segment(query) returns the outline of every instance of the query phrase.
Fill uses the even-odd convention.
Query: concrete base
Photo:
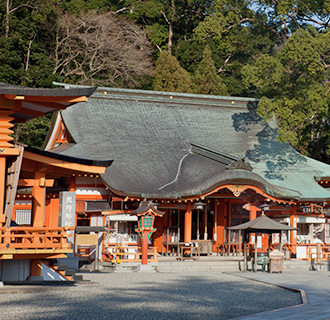
[[[0,287],[4,287],[4,284],[1,280],[0,283]]]
[[[28,276],[26,280],[27,281],[44,281],[44,278],[41,276]]]
[[[135,271],[140,272],[156,272],[154,268],[153,268],[151,264],[144,265],[140,264],[141,265],[137,265],[137,270]]]
[[[79,257],[74,257],[72,253],[68,253],[70,254],[67,254],[67,258],[61,258],[57,259],[61,265],[67,265],[68,267],[68,269],[72,269],[78,272],[79,268]]]

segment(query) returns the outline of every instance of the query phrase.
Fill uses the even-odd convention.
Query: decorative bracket
[[[247,188],[246,186],[236,185],[231,185],[227,187],[234,195],[235,197],[239,197],[240,196],[242,192],[244,192]]]

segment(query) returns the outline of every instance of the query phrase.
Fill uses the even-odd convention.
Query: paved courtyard
[[[199,272],[193,271],[182,273],[84,273],[84,279],[88,279],[92,282],[71,287],[38,288],[33,292],[23,292],[0,294],[0,319],[124,319],[228,319],[279,308],[287,307],[301,303],[300,294],[275,286],[254,281],[230,274],[225,274],[218,272]]]
[[[253,279],[266,282],[293,288],[304,290],[308,300],[308,304],[293,308],[270,312],[263,314],[246,317],[244,319],[254,320],[265,319],[269,320],[276,319],[297,319],[330,320],[330,272],[319,272],[315,271],[310,272],[306,271],[307,272],[288,272],[281,274],[272,274],[257,272],[259,273],[245,272],[238,273],[236,274],[248,279]]]

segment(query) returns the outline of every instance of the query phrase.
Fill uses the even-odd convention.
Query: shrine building
[[[88,97],[94,92],[96,88],[50,89],[36,89],[0,83],[0,213],[0,282],[20,281],[41,279],[46,269],[53,274],[50,278],[58,280],[72,280],[72,275],[56,269],[56,266],[50,266],[51,259],[64,258],[73,253],[72,246],[70,242],[75,225],[75,212],[72,208],[73,197],[67,199],[66,211],[65,204],[59,196],[59,191],[69,190],[70,180],[74,175],[99,176],[110,165],[111,161],[97,161],[89,159],[77,158],[32,148],[19,144],[13,143],[12,130],[14,123],[20,123],[39,116],[43,116],[47,113],[62,110],[79,102],[86,102]]]
[[[206,254],[218,251],[226,244],[240,243],[239,234],[229,234],[225,228],[255,219],[261,212],[264,204],[269,207],[265,214],[277,221],[299,229],[283,234],[281,245],[285,246],[290,257],[306,259],[309,247],[317,242],[330,243],[329,226],[326,213],[330,203],[329,183],[330,179],[330,166],[302,155],[289,145],[278,141],[278,129],[275,118],[265,122],[257,113],[258,99],[244,98],[107,88],[98,88],[85,103],[78,103],[54,114],[50,130],[44,145],[45,153],[70,158],[86,159],[93,161],[114,160],[100,176],[81,174],[76,172],[61,180],[76,196],[76,226],[108,226],[108,232],[102,236],[104,249],[111,253],[118,242],[133,246],[137,246],[136,218],[128,213],[137,209],[142,200],[151,200],[165,215],[155,219],[156,231],[153,235],[151,242],[156,251],[163,254],[175,250],[179,242],[199,242]],[[82,86],[64,85],[67,90],[89,90]],[[261,247],[269,240],[261,239]],[[280,241],[273,236],[272,243]]]

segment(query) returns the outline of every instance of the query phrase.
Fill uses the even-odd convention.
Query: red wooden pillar
[[[50,223],[49,227],[58,227],[59,223],[59,217],[58,219],[59,211],[59,198],[51,198],[50,201]]]
[[[191,242],[192,232],[192,211],[193,207],[191,204],[187,204],[186,208],[185,217],[184,235],[184,241],[187,242]]]
[[[257,207],[255,206],[250,205],[252,206],[250,206],[249,219],[250,221],[256,219],[257,217]]]
[[[44,171],[38,171],[34,173],[34,178],[35,182],[32,191],[32,225],[35,227],[43,227],[44,214],[45,208],[45,196],[46,186],[45,188],[46,172]]]
[[[0,158],[0,212],[1,216],[4,212],[5,190],[6,191],[5,183],[6,177],[6,158],[2,156]],[[2,221],[0,222],[4,222],[6,221]]]
[[[40,277],[41,275],[41,263],[40,259],[31,259],[30,266],[30,276],[33,277]]]
[[[69,191],[71,192],[75,192],[76,190],[76,178],[75,176],[71,176],[69,180]]]
[[[143,235],[142,248],[142,265],[147,265],[148,253],[148,235],[149,231],[143,231]]]
[[[297,241],[297,230],[292,230],[294,231],[290,231],[290,244],[292,244],[292,251],[295,255],[296,253],[297,247],[296,249]],[[290,226],[296,228],[297,226],[297,207],[293,205],[290,217]]]

